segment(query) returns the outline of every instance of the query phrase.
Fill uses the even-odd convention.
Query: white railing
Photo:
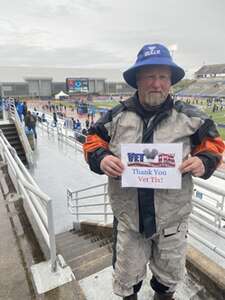
[[[46,130],[48,134],[53,135],[57,135],[58,140],[62,141],[71,146],[76,150],[74,151],[78,151],[83,152],[82,145],[86,138],[86,136],[81,133],[80,132],[75,130],[71,130],[70,127],[65,127],[61,124],[57,124],[57,126],[53,126],[47,121],[43,122],[39,122],[38,125],[40,128]]]
[[[9,109],[8,114],[9,112],[9,119],[10,117],[13,121],[16,127],[19,137],[24,149],[25,154],[27,161],[30,166],[33,165],[33,152],[31,148],[30,144],[26,135],[25,132],[23,125],[20,119],[15,106],[14,100],[8,100]]]
[[[216,186],[199,178],[194,178],[194,183],[195,187],[194,191],[195,193],[193,196],[193,205],[194,203],[193,215],[201,219],[198,221],[204,220],[212,224],[216,227],[220,229],[225,225],[225,188]],[[215,172],[213,177],[223,179],[222,178],[225,173],[219,172]]]
[[[193,207],[193,211],[190,218],[199,224],[210,230],[225,240],[225,231],[223,227],[225,223],[225,210],[224,206],[225,200],[225,189],[216,187],[203,180],[198,178],[194,178],[195,192],[192,197]],[[67,189],[67,206],[70,212],[76,216],[76,220],[78,223],[81,215],[87,215],[104,216],[104,224],[108,223],[108,215],[112,215],[111,208],[107,208],[110,204],[108,198],[108,183],[96,185],[90,187],[74,191]],[[225,252],[217,247],[215,245],[194,232],[190,230],[189,234],[194,238],[221,256],[225,258]],[[79,211],[83,208],[92,208],[95,207],[103,207],[104,209],[100,212],[87,211],[83,212]],[[220,171],[216,171],[213,176],[224,180],[225,173]],[[198,198],[200,194],[204,198],[202,199]],[[200,191],[199,188],[205,189]],[[96,199],[98,199],[98,203],[96,203]]]
[[[71,191],[70,189],[67,189],[67,206],[72,215],[73,214],[76,215],[76,221],[79,222],[79,216],[84,215],[93,215],[104,216],[104,224],[108,223],[108,216],[112,214],[111,209],[111,207],[109,212],[108,206],[110,206],[110,203],[108,199],[108,183],[104,183],[102,184],[96,185],[86,188],[75,191]],[[82,208],[87,208],[89,207],[94,208],[98,207],[103,208],[102,211],[94,211],[96,212],[90,211],[80,212],[81,207]],[[90,199],[94,200],[94,204],[93,202],[85,203]],[[83,200],[84,204],[80,204],[79,202]],[[96,198],[98,201],[98,203],[96,203]]]
[[[53,272],[56,271],[56,249],[53,216],[52,201],[49,196],[42,192],[25,167],[18,156],[14,148],[10,146],[1,129],[0,132],[0,151],[2,160],[7,164],[10,177],[17,191],[23,198],[30,210],[32,214],[32,218],[36,221],[35,223],[39,229],[38,233],[40,232],[47,246],[48,251],[51,261],[51,268]]]

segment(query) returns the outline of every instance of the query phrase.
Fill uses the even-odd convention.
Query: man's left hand
[[[193,176],[199,177],[203,176],[205,172],[205,167],[201,159],[196,156],[193,156],[184,161],[179,168],[182,174],[183,173],[191,172]]]

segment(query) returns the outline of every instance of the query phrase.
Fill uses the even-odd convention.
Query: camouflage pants
[[[142,234],[128,229],[119,221],[117,228],[117,232],[114,247],[114,261],[113,284],[114,293],[122,297],[128,296],[133,294],[133,287],[145,278],[146,274],[147,264],[149,263],[150,270],[159,283],[169,287],[168,292],[174,292],[179,281],[183,279],[185,268],[185,263],[187,240],[187,222],[186,220],[167,228],[162,229],[160,233],[156,234],[147,240]]]

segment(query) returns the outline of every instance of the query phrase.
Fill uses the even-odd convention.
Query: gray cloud
[[[29,4],[29,10],[32,15],[38,17],[42,18],[57,17],[68,17],[75,16],[77,17],[83,13],[84,13],[88,12],[89,14],[93,11],[103,11],[107,9],[109,7],[104,2],[97,0],[78,0],[74,1],[66,0],[57,0],[53,1],[49,0],[44,0],[46,1],[42,2],[36,0],[30,3]],[[34,7],[33,2],[35,2],[35,6]]]
[[[13,5],[9,2],[0,0],[1,8],[0,27],[0,65],[14,65],[55,66],[110,67],[110,66],[123,68],[129,66],[135,59],[137,52],[143,44],[154,42],[163,43],[167,45],[178,44],[178,50],[175,54],[176,61],[187,69],[195,69],[201,66],[203,62],[210,64],[215,63],[224,63],[225,43],[225,19],[223,15],[225,10],[225,0],[214,1],[210,0],[169,0],[165,1],[143,0],[139,3],[135,0],[78,0],[74,1],[68,0],[14,0]]]
[[[120,65],[121,58],[118,54],[118,56],[111,52],[107,52],[95,49],[94,49],[89,45],[86,46],[86,49],[82,48],[68,48],[46,49],[39,47],[29,47],[13,45],[8,49],[4,48],[0,48],[0,65],[11,66],[21,65],[26,66],[40,66],[71,67],[95,67],[99,66],[100,68],[105,67],[110,67],[114,68]]]

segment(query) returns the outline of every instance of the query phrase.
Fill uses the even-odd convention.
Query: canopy
[[[55,99],[62,99],[70,97],[69,96],[69,95],[65,93],[61,90],[58,94],[55,95]]]

